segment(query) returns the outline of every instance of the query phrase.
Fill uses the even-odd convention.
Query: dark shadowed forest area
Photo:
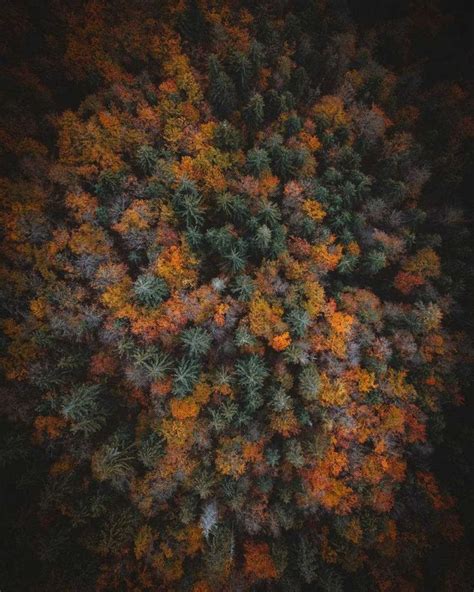
[[[14,592],[472,592],[474,586],[473,345],[474,278],[472,224],[474,211],[473,12],[469,0],[378,0],[6,0],[0,16],[0,525],[0,591]]]

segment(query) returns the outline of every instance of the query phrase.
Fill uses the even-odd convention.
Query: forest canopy
[[[462,2],[371,2],[311,0],[12,1],[4,3],[1,29],[0,195],[0,454],[3,532],[0,571],[1,592],[261,592],[376,592],[471,591],[473,586],[472,371],[473,256],[471,243],[473,161],[472,58],[468,12]]]

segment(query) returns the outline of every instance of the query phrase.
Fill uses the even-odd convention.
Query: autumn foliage
[[[467,318],[472,267],[468,208],[462,199],[472,161],[472,100],[465,72],[458,83],[437,69],[459,16],[444,14],[440,3],[403,2],[387,21],[350,2],[140,1],[7,2],[0,50],[6,83],[0,120],[1,162],[0,365],[2,402],[0,464],[5,471],[4,538],[0,582],[2,590],[58,592],[240,592],[406,592],[470,590],[472,516],[467,455],[469,391],[473,354]],[[431,46],[437,59],[424,55]]]

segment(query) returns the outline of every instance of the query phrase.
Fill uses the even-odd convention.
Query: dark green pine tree
[[[169,290],[165,280],[163,278],[150,274],[143,274],[138,277],[134,283],[133,290],[136,300],[142,305],[151,308],[159,306],[169,295]]]
[[[173,206],[175,211],[178,216],[185,224],[187,229],[195,228],[201,226],[204,220],[204,211],[201,203],[202,199],[198,192],[194,183],[188,180],[184,180],[178,188],[173,198]]]
[[[198,358],[205,355],[209,350],[211,346],[211,337],[205,329],[201,327],[193,327],[184,331],[181,336],[181,340],[189,355],[194,358]]]
[[[248,125],[250,129],[254,131],[258,129],[261,125],[264,119],[265,107],[264,99],[260,94],[256,93],[250,99],[247,105],[244,110],[244,118]]]
[[[199,377],[201,367],[198,362],[190,358],[182,358],[176,367],[173,376],[173,394],[180,396],[184,396],[191,392]]]
[[[230,152],[238,150],[241,145],[241,135],[239,131],[227,121],[225,120],[218,124],[214,133],[214,141],[217,147],[221,150]]]
[[[153,147],[148,145],[145,145],[140,147],[137,151],[136,156],[136,161],[138,166],[143,174],[147,176],[152,174],[154,170],[158,158],[158,154]]]
[[[229,71],[236,86],[238,92],[241,97],[244,97],[248,92],[251,79],[253,72],[253,67],[251,62],[245,54],[239,51],[233,51],[229,59]]]
[[[209,27],[198,3],[197,0],[187,0],[186,4],[186,8],[182,14],[180,14],[177,25],[178,30],[184,38],[194,43],[201,43],[205,41],[207,37]]]
[[[266,150],[256,148],[251,150],[247,154],[247,161],[246,165],[248,170],[250,174],[257,178],[259,178],[265,171],[269,170],[270,166],[270,160],[268,154]]]
[[[82,384],[72,388],[69,394],[64,397],[61,409],[62,415],[71,422],[71,432],[81,432],[86,435],[92,434],[100,430],[106,422],[106,412],[100,394],[101,389],[100,385],[88,384]]]
[[[208,62],[209,74],[209,99],[217,115],[222,118],[226,118],[230,116],[232,112],[236,109],[237,103],[237,98],[235,85],[233,81],[224,69],[215,55],[211,55]]]

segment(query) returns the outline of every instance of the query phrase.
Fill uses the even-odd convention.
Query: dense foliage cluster
[[[249,2],[69,1],[7,4],[2,48],[6,84],[0,134],[3,146],[1,303],[2,441],[0,459],[6,478],[5,519],[9,526],[3,563],[2,591],[246,591],[404,591],[470,590],[469,518],[468,465],[461,436],[446,445],[447,417],[465,404],[472,356],[465,324],[471,253],[463,207],[464,173],[472,163],[473,124],[468,81],[437,77],[422,55],[427,46],[436,47],[454,21],[432,4],[415,3],[411,11],[385,23],[356,23],[342,3],[319,0]],[[437,454],[457,467],[450,473],[436,469]]]

